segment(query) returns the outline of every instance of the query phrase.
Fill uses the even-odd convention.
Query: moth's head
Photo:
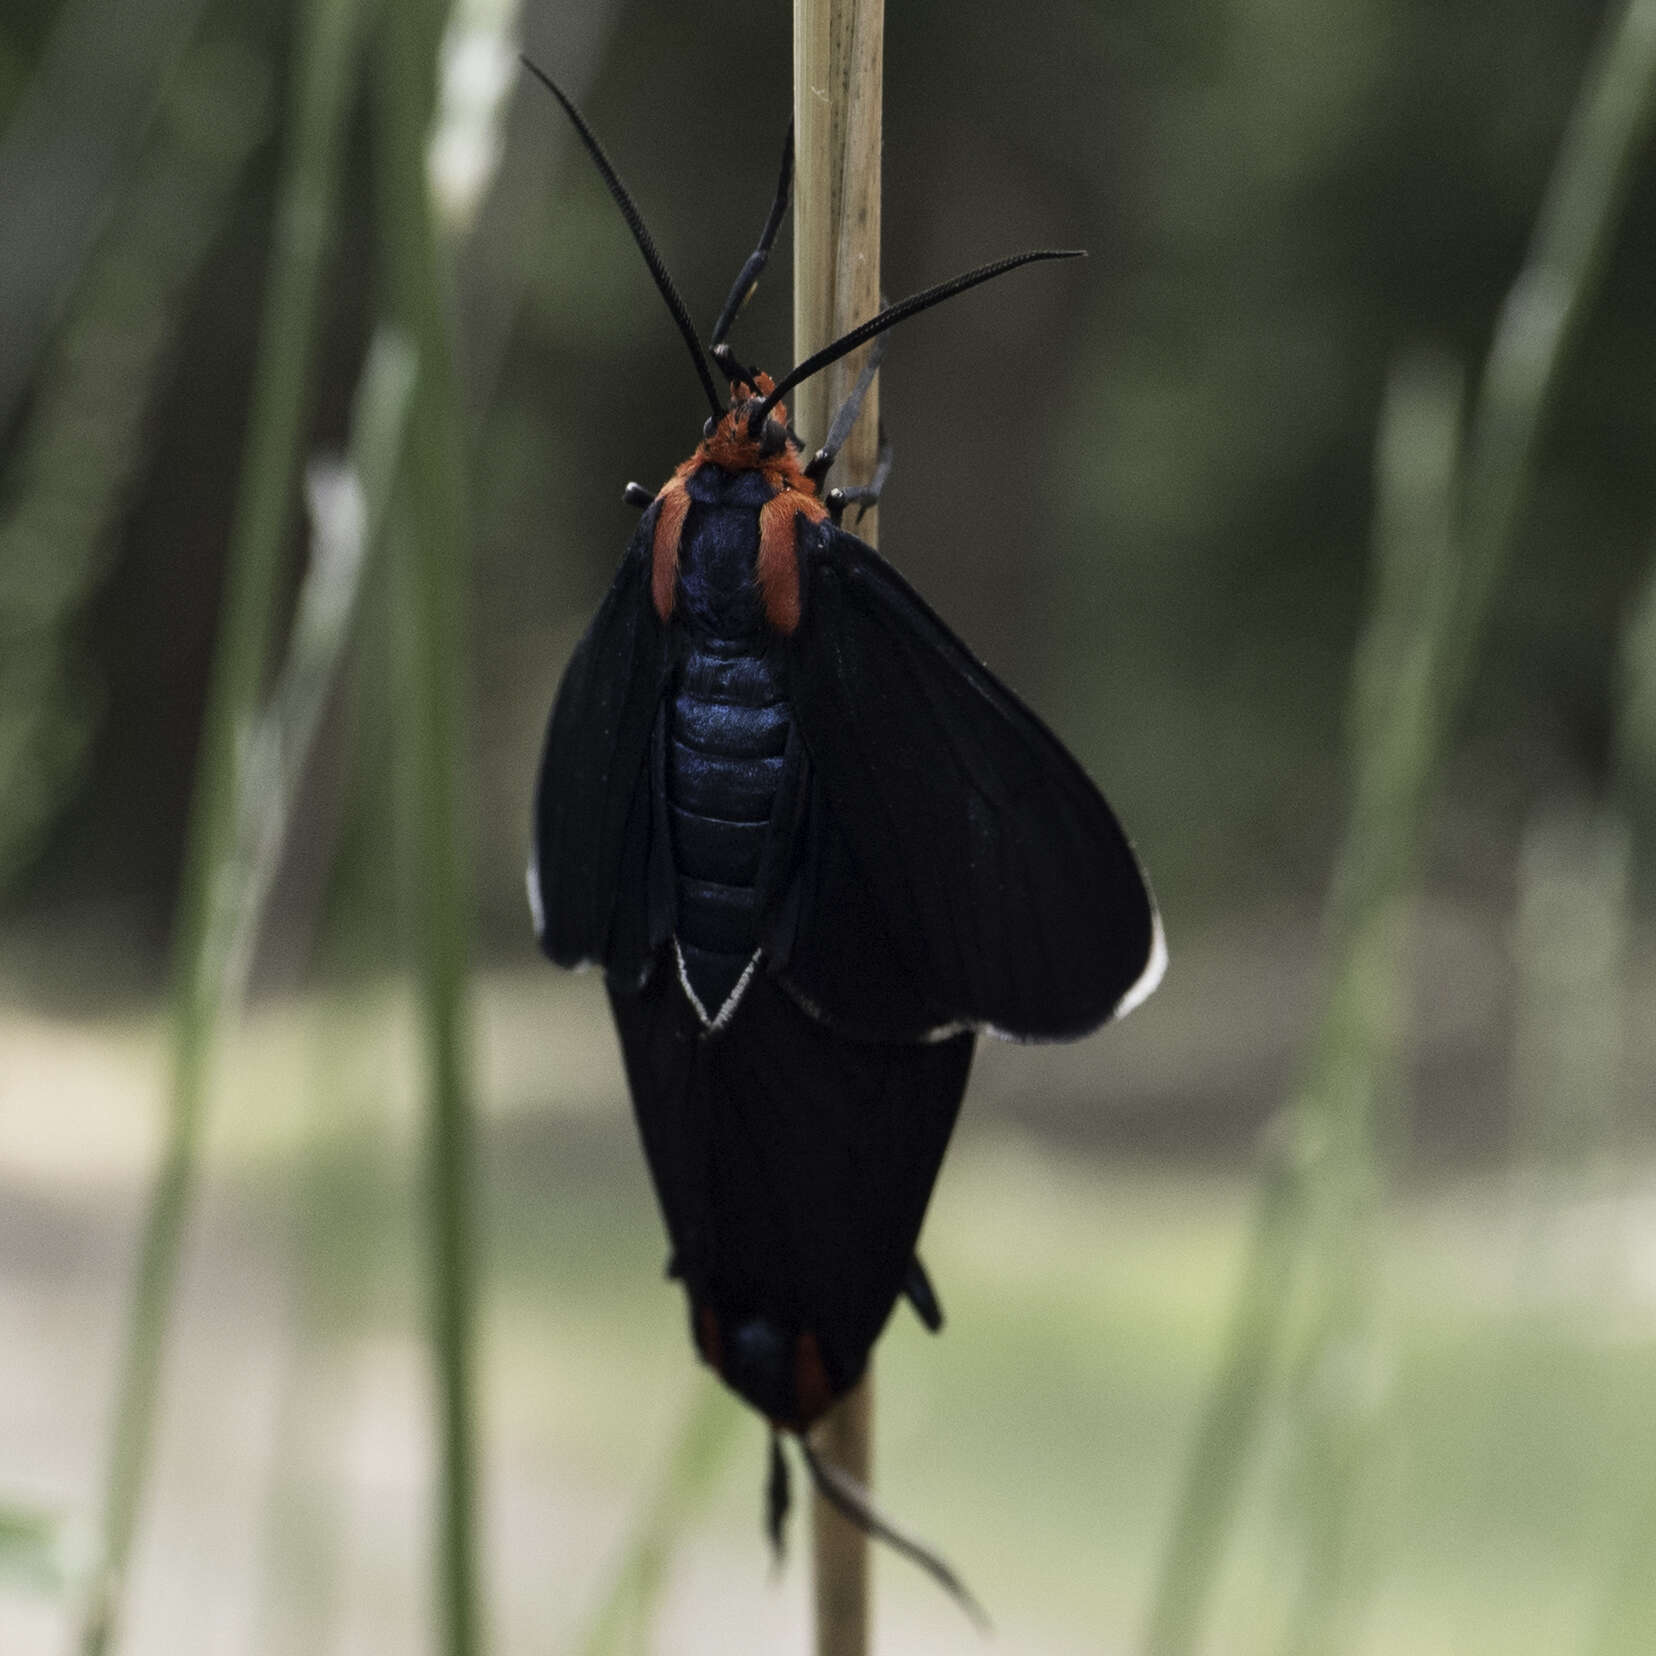
[[[777,193],[761,244],[748,261],[717,324],[706,355],[680,293],[675,287],[636,207],[589,127],[565,92],[542,70],[525,58],[522,62],[560,103],[601,175],[634,238],[685,345],[712,412],[696,456],[734,470],[763,469],[776,487],[816,494],[816,485],[797,464],[798,444],[788,436],[788,412],[777,397],[778,388],[785,393],[900,322],[968,289],[1033,261],[1082,256],[1076,251],[1030,249],[934,286],[876,314],[799,363],[778,383],[765,374],[740,367],[723,336],[758,279],[786,206],[793,169],[793,134],[790,126]],[[731,407],[722,412],[714,374],[715,367],[731,381]]]
[[[763,412],[765,400],[775,388],[771,376],[758,370],[749,381],[746,377],[731,380],[729,409],[717,419],[710,416],[704,425],[697,456],[732,471],[756,469],[798,471],[799,444],[788,433],[788,409],[780,401]]]

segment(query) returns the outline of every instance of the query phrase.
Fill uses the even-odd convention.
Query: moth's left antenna
[[[689,351],[715,420],[725,412],[689,314],[631,197],[599,143],[577,108],[550,76],[523,55],[519,60],[555,97],[569,117],[622,214],[675,321]]]

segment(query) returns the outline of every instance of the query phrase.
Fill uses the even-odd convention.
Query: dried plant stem
[[[797,361],[874,314],[880,307],[881,147],[883,0],[795,0],[795,91],[796,165],[794,283],[794,353]],[[865,351],[857,351],[797,389],[792,410],[795,426],[809,442],[819,440],[864,363]],[[878,448],[878,383],[876,379],[839,461],[842,478],[859,483],[872,475]],[[876,539],[872,512],[858,521],[858,534],[872,544]]]
[[[880,233],[883,40],[883,0],[794,0],[794,103],[797,151],[794,232],[794,356],[798,361],[876,312],[880,299]],[[868,1539],[818,1493],[812,1493],[817,1656],[863,1656],[869,1645]],[[819,1427],[816,1443],[823,1456],[872,1487],[872,1369]],[[807,444],[819,441],[863,364],[860,350],[797,389],[791,413]],[[878,385],[876,381],[838,463],[841,480],[865,482],[874,470],[878,448]],[[858,533],[872,544],[877,536],[874,512],[859,519]]]
[[[813,1488],[812,1499],[815,1637],[816,1656],[861,1656],[869,1648],[872,1612],[869,1578],[869,1541],[865,1533]],[[822,1457],[848,1474],[865,1489],[871,1486],[873,1447],[873,1378],[871,1369],[851,1392],[844,1396],[815,1430],[814,1441]]]

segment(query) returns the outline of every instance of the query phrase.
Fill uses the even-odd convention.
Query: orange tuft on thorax
[[[760,539],[757,563],[757,576],[767,619],[773,628],[784,635],[791,635],[800,620],[800,587],[797,551],[798,519],[816,523],[827,515],[826,508],[812,497],[790,491],[777,493],[760,510]]]
[[[690,503],[686,479],[697,463],[690,461],[681,465],[658,495],[659,507],[652,544],[651,590],[655,609],[664,623],[671,617],[676,595],[680,539]]]
[[[747,423],[752,402],[732,388],[732,406],[688,461],[680,465],[658,495],[659,507],[652,547],[651,590],[655,609],[664,622],[670,618],[675,602],[681,537],[690,502],[686,481],[701,465],[710,463],[729,471],[757,470],[772,488],[772,497],[760,510],[760,539],[756,572],[768,621],[778,631],[789,635],[799,622],[800,602],[797,550],[798,518],[817,523],[827,516],[827,508],[817,496],[817,486],[800,465],[798,446],[790,439],[776,453],[762,455],[759,437],[749,434]],[[761,399],[775,389],[772,377],[760,372],[755,387]],[[785,429],[788,409],[779,402],[769,416]]]

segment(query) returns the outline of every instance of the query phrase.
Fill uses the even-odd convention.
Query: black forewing
[[[561,966],[600,962],[621,978],[641,978],[655,940],[647,911],[653,884],[649,877],[654,790],[650,773],[652,736],[664,698],[667,672],[667,632],[650,599],[650,556],[657,509],[652,506],[641,519],[609,591],[569,662],[552,709],[536,793],[531,885],[542,949]]]
[[[756,974],[726,1029],[707,1037],[666,958],[642,991],[610,994],[639,1125],[680,1274],[695,1303],[712,1307],[724,1326],[757,1314],[789,1333],[815,1332],[837,1390],[854,1383],[909,1274],[919,1231],[966,1083],[974,1041],[969,1034],[929,1043],[854,1041],[806,1013],[771,976]]]
[[[785,895],[765,938],[765,951],[782,980],[807,1009],[846,1034],[869,1039],[922,1040],[951,1024],[971,1022],[952,1011],[947,1001],[930,992],[920,969],[899,946],[878,892],[864,876],[841,819],[834,813],[817,770],[807,758],[801,767],[800,800],[791,857],[774,868],[786,880]]]
[[[983,666],[893,569],[862,541],[825,523],[800,529],[803,614],[786,650],[789,696],[813,771],[804,881],[816,880],[815,898],[794,904],[792,933],[777,942],[783,978],[826,1019],[869,1032],[913,1036],[917,1017],[934,1029],[957,1021],[1028,1039],[1073,1037],[1106,1021],[1147,972],[1158,946],[1153,902],[1132,848],[1098,790],[1047,727]]]

